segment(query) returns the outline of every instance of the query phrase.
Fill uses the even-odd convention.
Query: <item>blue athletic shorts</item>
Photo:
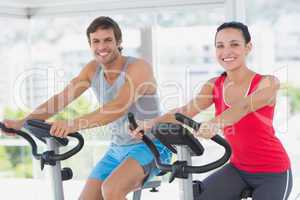
[[[112,143],[103,157],[97,164],[92,171],[89,178],[96,179],[103,181],[111,174],[113,170],[117,167],[124,161],[129,158],[131,158],[137,161],[143,167],[144,171],[147,176],[145,182],[154,176],[156,176],[160,171],[155,165],[154,158],[149,148],[142,142],[137,144],[129,145],[117,145]],[[158,140],[154,140],[154,144],[155,144],[159,152],[162,163],[170,163],[172,154],[170,150],[166,147]]]

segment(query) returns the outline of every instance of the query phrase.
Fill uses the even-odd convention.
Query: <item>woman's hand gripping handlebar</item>
[[[231,153],[231,149],[228,143],[220,135],[216,135],[210,139],[225,148],[225,152],[223,156],[218,160],[208,164],[201,166],[190,166],[184,161],[176,161],[173,165],[163,164],[160,161],[160,156],[155,146],[151,140],[144,134],[143,130],[141,130],[143,142],[149,147],[154,156],[157,167],[164,172],[171,172],[171,174],[169,182],[173,181],[175,177],[180,178],[186,178],[189,173],[204,173],[217,168],[221,166],[227,162],[230,157]],[[176,120],[196,130],[200,128],[201,124],[196,122],[193,120],[177,112],[175,115]],[[136,122],[132,113],[128,113],[128,117],[130,124],[130,129],[136,129],[138,126]],[[190,132],[186,134],[191,134]],[[156,131],[160,130],[155,129]]]

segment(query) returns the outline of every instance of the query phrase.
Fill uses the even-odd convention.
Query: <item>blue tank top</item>
[[[126,57],[126,61],[122,68],[121,72],[117,78],[111,86],[107,81],[104,76],[104,72],[101,66],[97,67],[96,71],[91,83],[91,87],[95,94],[100,105],[101,106],[111,101],[116,95],[120,88],[125,82],[125,78],[128,65],[136,61],[136,58],[132,57]],[[158,97],[157,93],[151,95],[145,95],[140,97],[136,102],[132,104],[128,111],[128,112],[132,112],[137,120],[146,120],[154,118],[160,115],[160,109]],[[142,141],[138,140],[132,138],[129,134],[128,124],[127,113],[125,115],[105,126],[105,133],[110,133],[112,143],[119,145],[129,145],[139,143]],[[145,134],[152,139],[155,137],[150,133]]]

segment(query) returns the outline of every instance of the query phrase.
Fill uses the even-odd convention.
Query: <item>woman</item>
[[[215,109],[215,118],[203,123],[200,129],[194,133],[196,137],[212,138],[220,129],[232,148],[232,154],[230,162],[204,180],[204,190],[199,199],[210,200],[238,200],[243,189],[247,187],[253,188],[253,199],[258,200],[286,200],[291,192],[292,186],[292,178],[290,162],[289,158],[284,148],[279,140],[275,135],[274,129],[272,124],[277,92],[280,86],[279,80],[275,77],[270,75],[261,75],[249,69],[246,64],[246,59],[252,48],[251,37],[249,32],[247,26],[239,22],[227,22],[218,27],[215,37],[216,58],[220,64],[225,70],[223,74],[206,82],[197,96],[184,106],[168,113],[162,116],[140,124],[138,128],[130,133],[136,138],[141,138],[140,129],[150,130],[156,123],[163,122],[175,122],[174,113],[179,112],[190,117],[194,116],[214,103]]]

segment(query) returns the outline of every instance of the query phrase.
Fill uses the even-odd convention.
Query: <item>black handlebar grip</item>
[[[129,112],[128,114],[129,126],[130,130],[134,130],[139,127],[138,126],[138,125],[136,121],[133,113]],[[144,130],[139,131],[143,134],[144,134]]]
[[[175,119],[180,122],[192,128],[196,131],[200,128],[201,124],[202,123],[199,123],[191,119],[180,113],[175,113]]]
[[[0,129],[1,129],[5,132],[16,133],[19,131],[17,130],[12,128],[8,128],[3,124],[5,123],[0,122]]]
[[[129,112],[128,114],[128,118],[131,131],[132,130],[136,129],[138,126],[137,124],[133,113]]]

